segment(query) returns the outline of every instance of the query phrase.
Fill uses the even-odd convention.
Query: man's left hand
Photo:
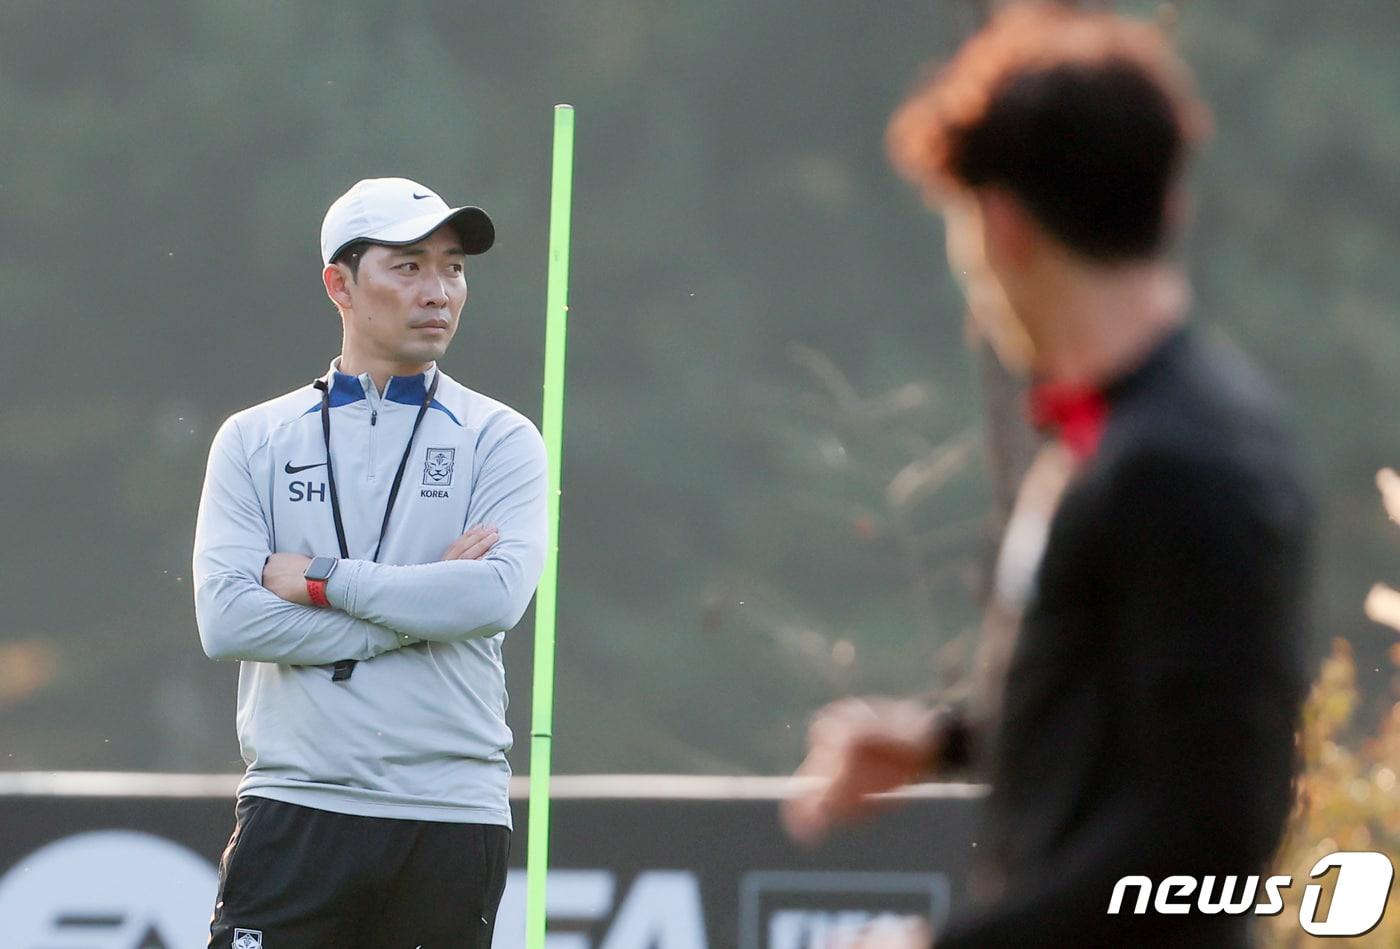
[[[890,803],[875,796],[918,780],[925,773],[941,739],[934,728],[936,714],[918,703],[871,697],[842,699],[820,710],[814,717],[808,732],[809,754],[797,771],[792,793],[782,804],[780,816],[791,837],[809,846],[822,840],[832,829],[870,816]]]
[[[274,553],[268,559],[263,570],[262,583],[265,588],[288,602],[306,606],[312,606],[304,574],[312,559],[302,555],[286,553]]]

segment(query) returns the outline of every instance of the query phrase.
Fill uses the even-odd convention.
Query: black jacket
[[[1309,505],[1268,391],[1242,360],[1205,347],[1185,330],[1169,337],[1141,367],[1104,389],[1110,412],[1096,453],[1071,482],[1054,516],[1032,599],[1011,659],[1001,719],[987,762],[992,789],[978,846],[978,875],[994,896],[950,925],[935,943],[941,949],[1016,947],[1230,947],[1247,945],[1252,915],[1106,914],[1115,882],[1123,876],[1266,874],[1290,809],[1296,720],[1304,689],[1303,601]]]

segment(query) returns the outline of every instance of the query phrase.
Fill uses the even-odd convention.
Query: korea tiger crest
[[[424,467],[423,485],[440,487],[451,485],[453,474],[455,455],[455,448],[435,448],[429,447],[426,451]]]

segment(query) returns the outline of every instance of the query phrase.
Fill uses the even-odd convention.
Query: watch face
[[[304,571],[305,579],[316,581],[324,581],[329,579],[337,563],[336,558],[326,557],[315,557]]]

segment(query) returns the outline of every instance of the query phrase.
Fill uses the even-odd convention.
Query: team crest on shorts
[[[454,465],[455,448],[430,448],[426,450],[424,469],[423,485],[440,487],[451,485]]]
[[[232,949],[263,949],[262,930],[235,929],[233,933]]]

